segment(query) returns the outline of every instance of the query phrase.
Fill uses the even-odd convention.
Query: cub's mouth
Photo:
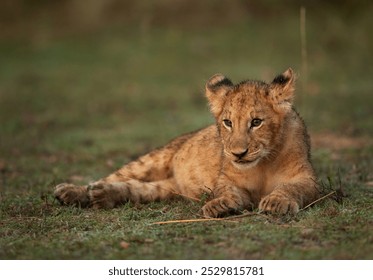
[[[233,161],[239,164],[246,164],[254,162],[254,161],[258,159],[248,160],[241,159]]]
[[[238,168],[249,168],[255,166],[266,154],[265,150],[259,149],[255,151],[248,154],[243,153],[242,155],[237,155],[230,152],[225,151],[226,155],[230,157],[231,159],[232,164]],[[232,157],[232,154],[236,156]]]
[[[235,163],[244,165],[246,164],[250,164],[255,162],[259,160],[259,156],[258,158],[250,159],[240,159],[234,160]]]
[[[260,161],[261,157],[254,157],[256,158],[244,159],[237,159],[232,161],[234,166],[241,169],[244,168],[249,168],[253,167]]]
[[[251,153],[246,155],[246,156],[240,158],[236,158],[232,160],[233,164],[238,168],[248,168],[253,167],[258,164],[258,163],[266,154],[264,150],[259,149],[256,151]]]

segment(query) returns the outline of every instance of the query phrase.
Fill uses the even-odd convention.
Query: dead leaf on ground
[[[9,170],[9,168],[5,161],[0,159],[0,172],[4,172],[4,173]]]
[[[128,249],[130,245],[131,244],[125,241],[121,241],[120,243],[120,247],[123,249]]]

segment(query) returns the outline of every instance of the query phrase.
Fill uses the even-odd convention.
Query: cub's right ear
[[[228,78],[221,74],[217,74],[213,76],[212,76],[206,84],[206,96],[209,102],[210,108],[210,110],[216,118],[221,112],[225,101],[225,100],[227,93],[232,90],[234,86],[233,84]]]

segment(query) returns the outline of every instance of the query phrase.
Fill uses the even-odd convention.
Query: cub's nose
[[[246,150],[236,151],[232,151],[232,154],[238,158],[240,159],[246,155],[248,151],[248,149],[244,149]]]

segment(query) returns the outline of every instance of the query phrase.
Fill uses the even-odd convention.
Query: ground
[[[82,36],[66,35],[52,40],[0,41],[0,259],[373,259],[373,173],[372,67],[369,32],[371,16],[347,19],[339,15],[319,17],[308,12],[308,75],[303,75],[297,15],[280,20],[253,20],[232,22],[225,26],[194,28],[162,26],[150,29],[116,28]],[[212,122],[203,94],[204,83],[213,73],[222,72],[236,82],[249,78],[268,80],[290,66],[299,74],[296,104],[311,133],[313,162],[326,194],[338,190],[337,194],[324,199],[293,217],[277,217],[255,214],[228,220],[166,224],[153,224],[162,221],[200,218],[199,210],[203,202],[180,200],[139,205],[128,204],[113,210],[95,210],[61,206],[52,196],[54,186],[60,182],[86,183],[106,175],[137,156],[163,144],[179,134],[200,128]]]

